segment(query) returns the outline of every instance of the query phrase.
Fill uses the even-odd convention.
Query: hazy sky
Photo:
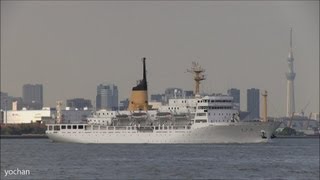
[[[286,115],[286,83],[287,59],[289,48],[289,29],[293,28],[294,69],[297,74],[295,81],[296,111],[299,111],[310,101],[307,111],[319,112],[319,1],[284,1],[280,2],[270,1],[242,1],[238,2],[226,1],[181,2],[155,1],[150,2],[142,1],[60,1],[56,2],[24,1],[1,1],[1,90],[15,96],[21,96],[23,83],[42,83],[44,87],[44,102],[46,106],[54,106],[57,100],[79,97],[95,100],[97,84],[105,82],[117,84],[121,99],[129,97],[131,89],[142,76],[140,59],[145,56],[147,60],[149,94],[162,93],[166,87],[180,87],[186,89],[194,89],[194,84],[191,74],[185,73],[193,61],[198,61],[206,70],[207,80],[201,84],[201,91],[209,93],[215,92],[225,93],[230,88],[239,88],[241,92],[241,109],[246,110],[246,89],[253,87],[269,91],[269,112],[273,115]]]

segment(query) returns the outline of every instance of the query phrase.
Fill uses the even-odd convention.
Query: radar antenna
[[[55,103],[57,103],[56,107],[57,113],[56,120],[56,124],[61,124],[63,120],[62,109],[62,105],[63,105],[62,101],[58,101]]]
[[[189,69],[187,69],[187,72],[194,74],[195,88],[195,96],[200,95],[199,92],[200,82],[206,79],[204,74],[201,74],[205,72],[205,69],[202,68],[198,63],[199,62],[192,62],[192,67]]]

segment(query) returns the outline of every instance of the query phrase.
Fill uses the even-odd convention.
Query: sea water
[[[270,143],[248,144],[129,144],[84,144],[62,143],[53,143],[48,139],[1,139],[1,179],[299,179],[319,179],[319,138],[276,138]],[[23,171],[28,172],[30,174],[23,174]]]

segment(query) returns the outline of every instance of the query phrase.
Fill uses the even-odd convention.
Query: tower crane
[[[309,105],[311,101],[310,99],[309,102],[301,109],[301,113],[303,117],[306,109]]]

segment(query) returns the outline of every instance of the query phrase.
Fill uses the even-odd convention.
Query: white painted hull
[[[46,131],[47,134],[50,139],[56,142],[87,143],[148,143],[152,144],[161,143],[256,143],[268,141],[273,132],[280,124],[280,122],[270,122],[266,123],[258,122],[241,122],[243,123],[224,124],[218,125],[206,124],[196,127],[192,126],[191,129],[183,129],[175,130],[171,129],[163,130],[155,130],[151,132],[125,131],[127,130],[122,131],[90,130],[81,130],[55,131]],[[267,138],[262,138],[262,134],[261,131],[264,131]]]
[[[240,122],[242,123],[216,124],[205,124],[194,126],[194,125],[189,129],[183,129],[175,130],[171,129],[161,130],[155,130],[152,132],[140,132],[136,130],[131,131],[123,130],[125,131],[116,130],[118,131],[102,130],[74,130],[50,131],[46,132],[49,138],[56,142],[86,143],[150,143],[154,144],[159,143],[169,143],[167,144],[176,143],[254,143],[267,142],[275,130],[280,124],[280,122],[270,122],[266,123],[260,122]],[[260,132],[264,130],[266,138],[262,138],[262,133]]]

